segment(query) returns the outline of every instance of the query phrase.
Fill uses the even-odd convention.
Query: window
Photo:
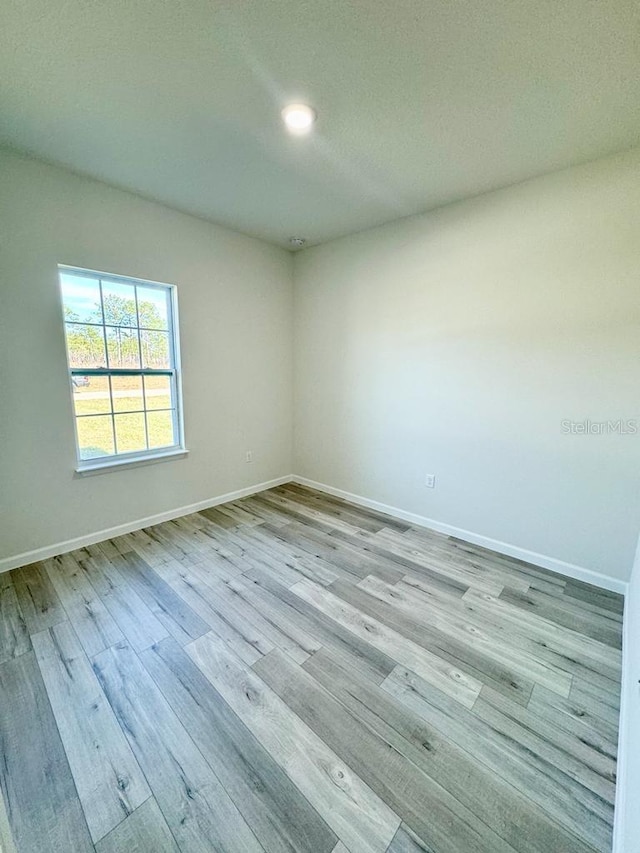
[[[176,287],[61,266],[59,270],[65,326],[70,383],[74,409],[78,470],[83,470],[168,455],[184,450],[180,406],[180,385]]]

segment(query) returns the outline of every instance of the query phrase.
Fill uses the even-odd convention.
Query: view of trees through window
[[[155,303],[148,301],[140,301],[137,308],[134,299],[112,294],[105,296],[102,308],[99,303],[85,323],[81,322],[80,315],[65,304],[65,320],[67,324],[67,340],[71,366],[93,368],[108,366],[105,354],[105,335],[103,329],[103,310],[106,329],[106,352],[110,367],[139,368],[141,358],[145,366],[162,368],[169,366],[169,339],[165,324]],[[138,336],[140,330],[140,347]]]
[[[139,454],[179,445],[171,295],[169,287],[107,277],[61,268],[60,273],[68,354],[80,460],[134,453]]]

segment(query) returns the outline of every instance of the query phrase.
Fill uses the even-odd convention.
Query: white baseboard
[[[296,476],[291,478],[296,482],[362,506],[382,512],[415,525],[430,529],[532,564],[570,578],[578,580],[624,595],[627,589],[627,583],[592,570],[485,536],[363,497],[304,477]]]
[[[0,561],[0,573],[35,562],[50,558],[73,550],[179,517],[224,503],[236,500],[271,488],[289,482],[293,479],[291,474],[189,505],[180,507],[147,517],[51,545],[5,558]]]
[[[344,499],[356,504],[382,512],[407,522],[458,538],[468,542],[584,582],[624,595],[628,586],[625,582],[563,561],[410,512],[296,475],[288,475],[189,505],[180,507],[110,528],[101,530],[76,538],[12,556],[0,560],[0,573],[102,541],[207,508],[235,500],[293,481]]]

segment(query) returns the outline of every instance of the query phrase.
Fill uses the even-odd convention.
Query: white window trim
[[[111,281],[162,288],[169,292],[171,311],[170,345],[173,357],[173,367],[175,387],[176,407],[174,422],[174,428],[178,438],[178,443],[172,446],[86,459],[81,459],[77,428],[77,415],[72,411],[76,459],[76,473],[80,475],[103,473],[113,470],[169,460],[173,458],[185,457],[189,454],[185,444],[184,430],[181,355],[177,293],[177,285],[89,269],[72,265],[58,264],[57,268],[62,310],[62,323],[65,345],[71,402],[73,407],[73,384],[68,351],[63,297],[60,273],[66,271],[79,274],[87,274]],[[110,375],[107,368],[103,374]]]
[[[103,473],[123,468],[137,467],[178,458],[186,458],[189,454],[188,450],[178,447],[173,447],[169,449],[160,449],[152,451],[145,451],[144,456],[140,454],[130,454],[131,458],[124,458],[124,453],[117,457],[100,457],[81,467],[76,467],[75,472],[81,476]]]

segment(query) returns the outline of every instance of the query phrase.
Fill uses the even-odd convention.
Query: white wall
[[[640,834],[640,735],[640,538],[635,562],[625,602],[623,657],[623,674],[616,809],[614,844],[614,853],[632,853],[638,849]]]
[[[296,459],[291,462],[291,257],[286,252],[95,182],[0,150],[0,559],[209,498],[295,471],[301,475],[453,525],[625,580],[632,562],[640,503],[636,480],[640,459],[640,436],[562,436],[561,419],[639,418],[640,327],[640,150],[306,250],[295,257]],[[74,445],[56,271],[59,262],[179,284],[188,458],[83,478],[74,475]],[[437,474],[436,490],[423,487],[426,472]],[[244,463],[245,449],[254,450],[254,463]]]
[[[291,334],[292,308],[291,255],[282,250],[73,174],[0,150],[0,559],[216,496],[291,473]],[[61,263],[178,284],[182,352],[185,428],[189,457],[86,477],[74,476],[75,452],[56,266]],[[253,449],[254,463],[246,464],[243,454]]]
[[[638,150],[308,249],[295,257],[295,389],[294,470],[301,476],[625,581],[632,565],[639,513],[640,435],[562,435],[561,420],[640,418],[640,154]],[[436,489],[424,488],[425,473],[436,473]]]

